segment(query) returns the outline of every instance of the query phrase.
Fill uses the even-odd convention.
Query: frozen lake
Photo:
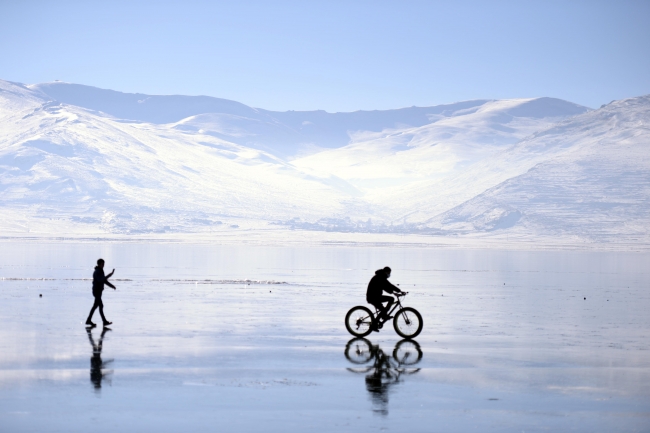
[[[213,246],[176,243],[47,243],[1,242],[0,251],[0,432],[154,431],[159,432],[219,431],[409,431],[413,432],[524,431],[650,432],[650,253],[536,252],[418,248]],[[365,287],[376,268],[393,267],[391,281],[410,293],[403,304],[417,308],[424,317],[424,330],[414,343],[402,342],[391,327],[352,343],[342,321],[349,307],[365,303]],[[92,304],[91,281],[95,260],[104,257],[107,271],[117,268],[112,280],[118,290],[105,289],[105,314],[114,323],[105,334],[99,327],[88,333],[83,324]]]

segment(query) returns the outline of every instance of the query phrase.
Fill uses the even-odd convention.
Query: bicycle
[[[397,295],[396,301],[388,312],[386,319],[380,318],[380,312],[376,307],[374,315],[366,306],[356,306],[349,310],[345,318],[345,325],[349,333],[356,337],[364,337],[370,334],[373,330],[373,323],[377,330],[381,329],[385,322],[393,318],[393,326],[397,334],[406,339],[411,339],[416,337],[422,331],[423,325],[422,317],[418,311],[411,307],[402,307],[400,298],[405,296],[409,292],[405,292]]]

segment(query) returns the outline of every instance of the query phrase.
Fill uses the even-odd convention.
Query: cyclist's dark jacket
[[[103,269],[99,268],[97,265],[93,274],[93,283],[92,288],[93,296],[97,297],[101,297],[104,289],[105,284],[111,286],[109,287],[114,287],[108,280],[105,276]]]
[[[380,301],[382,296],[382,292],[384,291],[389,293],[393,293],[395,291],[400,291],[398,287],[394,286],[393,284],[388,281],[386,274],[383,269],[375,271],[375,276],[373,276],[368,285],[367,292],[366,296],[367,302],[372,303],[376,301]]]

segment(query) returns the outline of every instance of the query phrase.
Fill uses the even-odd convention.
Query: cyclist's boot
[[[377,320],[373,320],[371,325],[370,327],[371,331],[378,332],[379,332],[379,329]]]

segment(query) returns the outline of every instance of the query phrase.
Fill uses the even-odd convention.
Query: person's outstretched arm
[[[115,290],[116,290],[116,288],[113,284],[108,281],[108,277],[109,278],[114,274],[115,270],[114,268],[113,271],[105,277],[105,279],[104,283]]]
[[[393,285],[390,281],[386,280],[386,284],[383,290],[389,293],[401,293],[401,291],[398,286]]]

